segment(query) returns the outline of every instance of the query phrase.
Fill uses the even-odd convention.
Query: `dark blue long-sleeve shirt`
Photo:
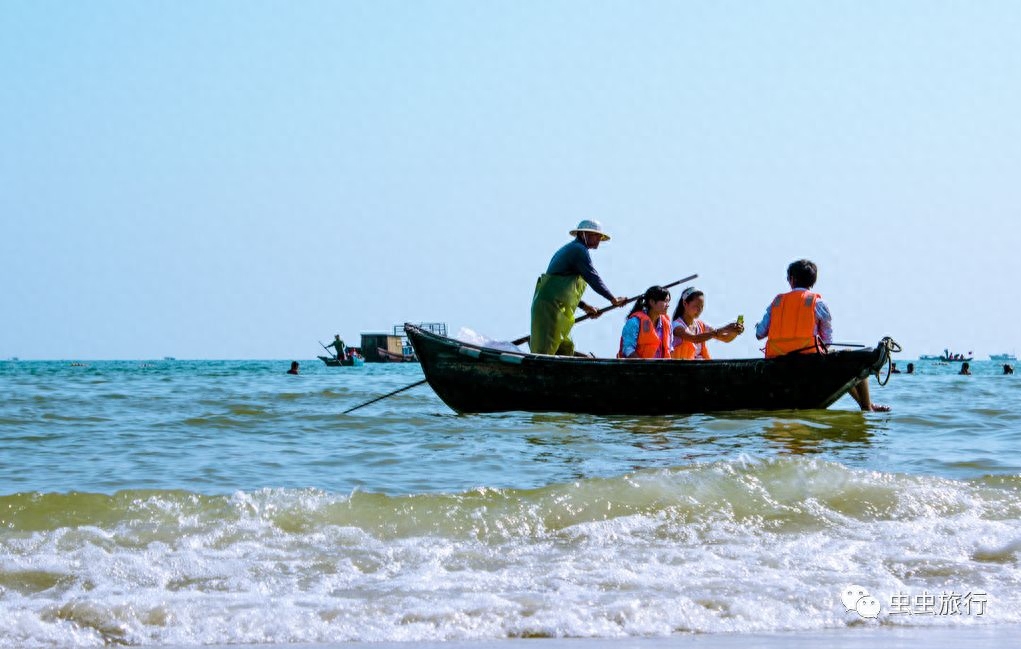
[[[593,266],[589,250],[580,238],[576,238],[559,249],[552,258],[546,274],[566,276],[580,275],[592,289],[605,298],[612,301],[614,297]]]

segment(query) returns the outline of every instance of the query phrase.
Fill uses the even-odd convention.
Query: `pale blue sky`
[[[0,16],[0,269],[5,285],[0,333],[0,358],[311,358],[334,332],[354,343],[362,330],[385,330],[402,321],[442,321],[499,339],[527,334],[533,282],[580,218],[598,218],[614,238],[593,256],[611,290],[627,296],[695,272],[708,297],[705,320],[720,325],[742,313],[751,325],[784,285],[786,264],[804,256],[820,264],[819,290],[832,307],[837,340],[870,343],[892,334],[911,356],[951,348],[983,354],[1021,349],[1017,218],[1021,204],[1021,2],[16,2],[1,0]],[[624,315],[621,311],[575,329],[578,346],[605,356],[615,352]],[[750,332],[730,345],[714,345],[717,356],[754,356],[758,346]]]

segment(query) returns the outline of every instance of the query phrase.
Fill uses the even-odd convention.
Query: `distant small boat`
[[[964,354],[946,354],[940,358],[941,361],[946,362],[969,362],[973,361],[973,356],[970,352],[966,357]]]
[[[364,365],[365,361],[362,357],[350,356],[345,359],[339,359],[332,357],[319,355],[318,358],[323,361],[326,366],[331,367],[335,367],[342,366],[349,367],[353,366],[358,367]]]
[[[967,355],[959,353],[953,353],[945,349],[943,354],[938,356],[934,355],[923,355],[919,357],[919,360],[927,360],[938,361],[947,363],[952,362],[971,362],[974,360],[971,351]]]
[[[164,356],[163,359],[165,361],[174,361],[178,360],[174,357],[170,356]]]
[[[994,354],[990,355],[990,359],[994,361],[1018,361],[1015,354],[1002,353],[1004,354]]]
[[[377,352],[380,358],[385,359],[385,362],[418,362],[417,356],[413,353],[408,353],[398,354],[382,348],[377,347]]]

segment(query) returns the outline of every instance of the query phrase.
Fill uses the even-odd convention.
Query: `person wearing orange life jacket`
[[[673,345],[672,329],[667,315],[670,299],[669,291],[660,286],[652,286],[638,299],[623,328],[617,358],[670,358]]]
[[[768,359],[788,354],[811,354],[826,353],[826,346],[832,342],[832,316],[820,295],[811,291],[815,284],[818,273],[817,266],[806,258],[790,263],[787,270],[787,278],[791,291],[776,296],[768,308],[763,318],[756,326],[756,336],[758,340],[766,339],[765,354]],[[849,393],[863,411],[885,412],[891,410],[888,406],[872,403],[867,376],[850,389]]]
[[[672,325],[675,345],[672,355],[673,359],[688,360],[712,360],[707,345],[708,340],[715,339],[728,343],[745,331],[742,323],[734,322],[715,330],[699,318],[705,307],[704,293],[694,287],[686,287],[682,293],[678,304],[674,312]]]
[[[767,337],[764,351],[767,359],[792,353],[812,354],[825,352],[825,346],[831,342],[832,334],[830,314],[820,295],[804,288],[794,288],[791,292],[777,295],[767,311],[765,328]]]

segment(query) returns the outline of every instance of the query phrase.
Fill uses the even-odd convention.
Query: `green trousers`
[[[574,344],[570,336],[575,320],[575,311],[587,286],[586,282],[579,276],[565,276],[544,274],[538,278],[531,307],[531,321],[530,350],[534,353],[564,355],[574,355]]]

